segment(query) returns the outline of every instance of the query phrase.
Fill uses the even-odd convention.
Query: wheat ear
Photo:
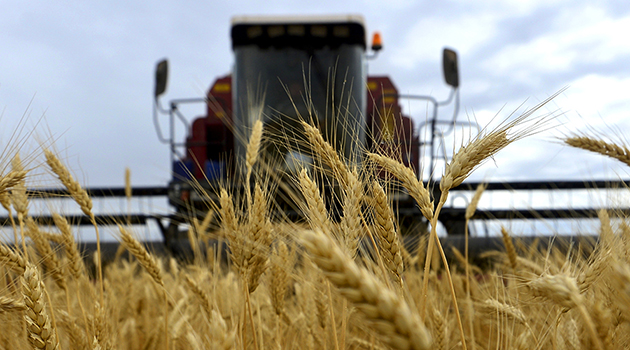
[[[614,143],[607,142],[594,138],[586,136],[575,136],[564,139],[564,141],[567,145],[596,153],[616,159],[630,167],[630,150],[625,146],[620,146]]]
[[[274,253],[271,258],[272,263],[270,280],[271,284],[270,286],[271,290],[271,302],[276,314],[280,316],[284,314],[284,307],[289,278],[289,270],[292,266],[289,262],[289,251],[287,245],[281,240],[276,246]]]
[[[401,244],[394,225],[394,218],[385,193],[383,189],[377,181],[374,181],[372,185],[374,216],[377,235],[380,244],[382,248],[381,253],[384,262],[391,274],[400,283],[402,283],[402,276],[404,269],[402,254]]]
[[[26,267],[26,259],[25,259],[13,250],[2,243],[0,243],[0,261],[1,265],[6,267],[13,271],[14,273],[19,274],[23,274]]]
[[[0,178],[0,192],[4,192],[9,189],[24,181],[27,173],[26,171],[17,171],[13,170],[8,173]]]
[[[331,238],[320,231],[304,231],[300,238],[313,260],[320,268],[331,282],[338,287],[340,293],[348,300],[370,321],[372,326],[389,346],[395,349],[431,349],[431,336],[417,313],[413,312],[404,300],[393,291],[384,286],[372,273],[354,263],[351,258],[338,247]]]
[[[302,169],[299,176],[300,185],[306,201],[306,205],[305,209],[307,217],[313,229],[320,229],[326,231],[330,228],[328,226],[329,222],[328,215],[325,204],[321,195],[320,194],[317,184],[309,177],[307,169]]]
[[[516,273],[518,267],[518,263],[516,250],[511,237],[509,233],[505,227],[501,227],[502,239],[506,249],[506,254],[511,267],[512,267],[514,273]]]
[[[302,122],[305,132],[305,133],[316,154],[331,168],[336,178],[341,180],[342,185],[347,186],[348,182],[347,175],[349,172],[347,165],[343,162],[339,155],[332,145],[326,141],[324,139],[319,129],[303,121]]]
[[[163,277],[160,269],[154,256],[151,255],[140,242],[133,237],[126,229],[121,226],[118,226],[122,243],[132,255],[136,257],[136,258],[157,284],[164,287]]]
[[[435,349],[440,350],[444,350],[448,347],[446,345],[447,343],[446,339],[447,337],[445,320],[443,316],[440,311],[435,307],[432,312],[432,322],[434,327],[435,343]]]
[[[358,173],[355,168],[354,170],[348,173],[346,177],[348,181],[344,199],[343,210],[344,215],[342,223],[342,227],[344,231],[344,236],[345,246],[353,259],[357,254],[359,245],[361,238],[361,205],[363,194],[363,184],[359,178]]]
[[[431,220],[433,217],[433,204],[430,192],[426,189],[424,185],[417,177],[412,169],[391,158],[373,153],[368,153],[368,157],[373,161],[393,175],[398,179],[416,202],[420,210],[427,220]]]
[[[587,327],[593,342],[597,349],[602,350],[604,349],[602,342],[598,335],[593,321],[585,307],[586,300],[579,290],[577,282],[575,278],[562,274],[553,275],[546,274],[528,283],[532,290],[535,296],[543,297],[565,308],[569,309],[576,308],[580,313]]]
[[[28,258],[28,252],[26,247],[24,231],[24,221],[28,214],[28,206],[29,204],[25,180],[23,179],[13,186],[13,190],[11,192],[11,201],[17,213],[20,231],[22,247],[24,256]],[[13,171],[18,172],[24,171],[24,169],[19,154],[16,154],[12,160],[12,165]]]
[[[22,284],[22,293],[24,297],[24,303],[26,307],[25,319],[27,323],[28,339],[31,345],[36,349],[43,349],[50,350],[59,348],[59,344],[56,335],[56,331],[52,324],[46,309],[47,305],[44,296],[44,285],[39,276],[36,267],[28,263],[21,280]]]
[[[202,307],[206,313],[208,318],[210,318],[212,314],[211,313],[212,310],[210,300],[205,292],[189,275],[184,275],[184,280],[193,293],[199,298]]]
[[[164,347],[169,350],[168,308],[168,304],[167,293],[165,288],[161,271],[155,259],[145,248],[142,244],[133,237],[131,235],[126,229],[119,225],[118,226],[122,242],[132,255],[134,255],[139,262],[152,278],[154,282],[162,287],[164,298],[164,334],[165,340]]]
[[[88,194],[74,178],[58,158],[49,150],[45,149],[44,151],[47,163],[53,172],[56,174],[60,181],[66,188],[74,200],[80,207],[84,214],[89,217],[95,229],[96,236],[97,252],[98,257],[97,264],[97,271],[99,280],[100,304],[104,306],[104,289],[102,265],[102,258],[99,229],[92,211],[92,201]]]
[[[67,292],[67,285],[64,274],[62,270],[62,267],[56,254],[51,247],[49,242],[44,238],[33,218],[29,216],[26,219],[26,225],[28,229],[28,234],[35,244],[44,264],[49,270],[58,287]]]
[[[252,203],[251,199],[250,180],[254,165],[258,157],[259,152],[262,139],[263,131],[263,123],[261,119],[258,119],[254,124],[249,140],[246,151],[246,160],[245,158],[246,172],[245,187],[248,203]]]
[[[244,253],[244,258],[248,261],[245,265],[248,281],[248,286],[250,293],[254,292],[258,285],[260,276],[264,273],[267,267],[268,255],[268,250],[273,238],[270,220],[267,215],[267,203],[265,194],[260,185],[256,184],[255,189],[253,206],[250,209],[250,219],[248,225],[248,229],[249,237],[246,238],[248,244],[246,245],[247,249]]]
[[[22,311],[26,310],[26,305],[23,303],[4,296],[0,296],[0,314],[7,312],[11,312]]]
[[[53,221],[62,234],[66,255],[69,261],[69,271],[75,280],[80,280],[84,275],[84,264],[73,235],[71,227],[65,218],[57,213],[53,213]]]

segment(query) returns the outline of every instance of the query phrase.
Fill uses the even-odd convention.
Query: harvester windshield
[[[266,132],[271,139],[265,148],[263,156],[288,170],[297,170],[301,163],[308,162],[311,152],[303,141],[287,145],[288,140],[305,140],[301,120],[318,126],[325,139],[350,161],[360,162],[360,153],[365,143],[366,76],[365,57],[365,37],[363,24],[355,19],[345,17],[327,19],[323,18],[302,22],[287,19],[263,20],[247,19],[235,20],[232,29],[233,48],[235,53],[235,66],[233,72],[233,83],[235,139],[235,151],[238,159],[244,159],[250,130],[257,119],[263,119]]]

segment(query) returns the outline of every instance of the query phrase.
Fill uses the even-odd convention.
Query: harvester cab
[[[214,194],[219,183],[224,187],[244,185],[240,182],[244,168],[247,143],[254,123],[260,119],[263,123],[267,142],[261,152],[262,160],[280,173],[289,173],[312,166],[314,152],[308,147],[301,120],[316,126],[322,135],[349,164],[360,166],[366,151],[385,153],[400,159],[420,175],[420,148],[431,144],[432,165],[435,153],[433,149],[438,106],[451,102],[458,89],[457,53],[445,48],[443,60],[445,81],[453,88],[448,101],[439,102],[430,96],[401,96],[388,76],[368,76],[367,63],[383,46],[379,35],[375,35],[369,53],[363,17],[354,15],[341,16],[271,17],[236,17],[232,19],[231,34],[234,62],[232,73],[217,79],[204,98],[171,100],[169,109],[163,110],[158,99],[166,91],[168,68],[167,60],[159,61],[156,71],[154,119],[160,140],[170,145],[174,176],[169,186],[169,201],[177,210],[190,216],[191,210],[196,208],[200,217],[206,212],[208,199],[216,199]],[[420,142],[418,131],[411,118],[402,114],[400,98],[424,99],[434,104],[433,122],[420,125],[433,127],[430,142]],[[180,113],[179,104],[204,103],[207,113],[190,122]],[[185,142],[177,142],[173,130],[177,119],[186,124],[187,134]],[[169,115],[170,136],[164,137],[159,126],[158,111]],[[398,207],[416,215],[413,202],[408,196],[400,195]],[[201,196],[194,190],[201,187],[211,190]]]

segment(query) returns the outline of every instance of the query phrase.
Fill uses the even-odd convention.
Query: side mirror
[[[459,84],[458,64],[457,53],[453,50],[444,47],[443,54],[443,72],[446,83],[454,88],[458,88]]]
[[[155,88],[154,97],[156,98],[164,93],[166,89],[168,77],[168,60],[164,59],[159,61],[156,67],[155,76]]]

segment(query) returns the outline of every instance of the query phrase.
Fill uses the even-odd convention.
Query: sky
[[[5,3],[0,14],[0,101],[1,120],[0,143],[7,151],[14,135],[22,136],[21,152],[32,155],[34,167],[42,160],[36,157],[40,143],[51,144],[85,186],[123,187],[125,167],[130,167],[134,186],[164,186],[170,181],[169,147],[159,142],[152,121],[152,98],[155,63],[164,57],[170,60],[170,79],[163,103],[172,98],[202,97],[215,78],[229,73],[233,62],[229,33],[232,15],[363,14],[369,33],[380,31],[384,47],[377,59],[369,61],[369,75],[389,75],[401,93],[431,95],[442,101],[450,94],[441,74],[441,57],[444,46],[456,49],[459,55],[461,109],[457,118],[493,125],[521,107],[521,112],[566,87],[564,91],[540,112],[556,114],[551,130],[521,140],[505,149],[473,175],[472,179],[495,181],[526,180],[581,180],[629,178],[627,169],[615,162],[561,145],[558,138],[571,133],[594,132],[623,142],[630,133],[630,42],[630,1],[495,1],[411,1],[407,0],[375,1],[222,1],[136,2],[114,1],[38,1]],[[418,122],[426,119],[428,106],[424,103],[404,103],[404,109]],[[203,105],[182,110],[190,119],[205,112]],[[439,109],[440,119],[451,119],[452,108]],[[40,180],[39,186],[57,185],[49,180]],[[0,161],[6,165],[9,159],[5,151]],[[165,132],[167,119],[161,118]],[[470,133],[460,129],[457,135]]]

